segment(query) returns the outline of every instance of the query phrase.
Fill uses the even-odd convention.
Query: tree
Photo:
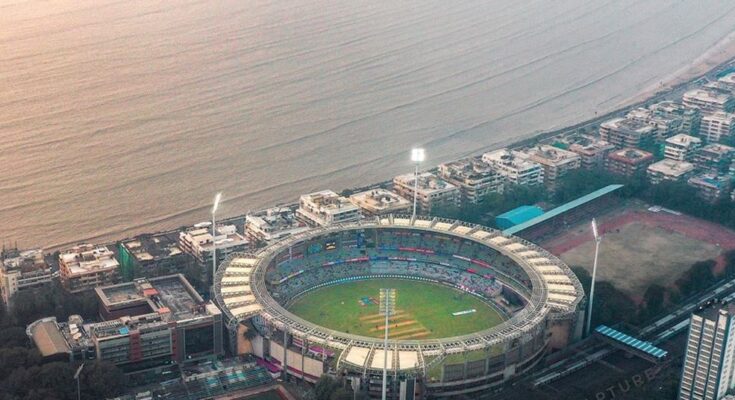
[[[328,375],[322,375],[316,383],[313,390],[314,394],[314,398],[317,400],[331,400],[331,396],[340,388],[339,384],[335,379]]]
[[[644,294],[643,303],[639,311],[639,321],[645,321],[663,312],[666,293],[668,291],[662,286],[657,284],[653,284],[647,288]]]
[[[94,363],[85,365],[81,377],[81,385],[83,389],[83,398],[92,400],[95,399],[101,399],[115,397],[120,395],[125,391],[127,384],[127,377],[122,371],[113,364],[108,362],[100,361]]]

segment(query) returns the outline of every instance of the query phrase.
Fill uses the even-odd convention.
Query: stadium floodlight
[[[418,179],[419,167],[421,162],[425,161],[425,150],[422,148],[413,148],[411,151],[411,159],[415,164],[414,187],[413,206],[412,219],[415,219],[416,215],[417,201]]]
[[[385,315],[384,354],[383,383],[382,381],[382,400],[386,400],[387,396],[387,371],[388,349],[389,316],[395,313],[396,295],[395,289],[385,288],[381,288],[380,292],[379,313]]]
[[[589,336],[591,328],[591,322],[592,310],[594,299],[594,291],[595,287],[596,273],[598,261],[599,249],[602,238],[599,233],[597,224],[595,219],[593,217],[591,224],[592,231],[595,243],[595,248],[590,290],[590,295],[587,313],[587,318],[586,331],[585,336]]]
[[[85,364],[83,362],[76,371],[73,377],[77,382],[77,399],[79,400],[81,399],[80,384],[80,375],[82,371]]]
[[[222,195],[222,193],[220,192],[218,193],[217,193],[214,199],[212,210],[212,214],[215,214],[218,208]]]
[[[212,294],[214,294],[214,288],[216,268],[217,259],[216,256],[216,212],[218,208],[220,201],[222,197],[222,193],[218,192],[215,197],[212,209]]]

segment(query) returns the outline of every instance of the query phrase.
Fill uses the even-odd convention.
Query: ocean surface
[[[327,188],[338,190],[410,172],[409,149],[416,144],[426,146],[429,165],[489,149],[543,131],[568,125],[612,109],[688,65],[734,30],[735,2],[597,0],[527,1],[465,0],[385,1],[139,0],[0,0],[0,241],[25,247],[61,245],[87,239],[109,239],[206,220],[214,192],[225,192],[220,216],[232,216],[279,202],[295,202],[300,193]]]

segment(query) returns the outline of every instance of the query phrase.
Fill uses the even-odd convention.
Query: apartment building
[[[412,207],[412,200],[407,199],[389,190],[381,188],[377,188],[354,194],[350,196],[350,201],[362,210],[363,215],[368,216],[379,216],[391,214],[406,214],[411,213]]]
[[[491,165],[502,176],[505,183],[512,185],[521,185],[528,186],[539,185],[543,183],[543,169],[541,165],[535,162],[529,160],[522,154],[515,150],[502,149],[490,152],[482,154],[482,160]]]
[[[330,190],[325,190],[300,196],[299,207],[296,212],[297,217],[306,223],[312,226],[328,226],[334,224],[358,221],[361,217],[359,208],[356,206],[345,197],[341,196]]]
[[[97,287],[117,283],[120,278],[120,266],[114,255],[113,251],[107,247],[90,244],[82,244],[60,253],[59,258],[59,268],[61,283],[66,290],[72,293],[77,293]]]
[[[603,122],[600,126],[599,130],[600,138],[618,148],[623,148],[640,147],[654,142],[656,138],[656,128],[644,122],[622,118],[616,118]]]
[[[611,173],[618,175],[632,176],[646,171],[647,167],[655,161],[653,154],[639,149],[631,148],[624,148],[626,149],[617,150],[610,153],[608,155],[605,162],[605,169]]]
[[[251,241],[264,244],[279,240],[308,230],[309,226],[304,222],[298,219],[294,210],[289,207],[275,207],[256,213],[247,215],[245,225],[245,234]]]
[[[651,184],[658,184],[665,181],[686,181],[694,172],[694,165],[688,162],[669,159],[665,159],[652,164],[647,167],[647,175]]]
[[[413,199],[414,193],[417,193],[417,206],[418,212],[425,214],[429,214],[438,207],[451,207],[459,205],[461,197],[461,193],[459,187],[442,179],[439,177],[429,172],[418,173],[418,180],[417,184],[415,174],[407,174],[396,176],[393,180],[393,188],[395,192],[407,199]]]
[[[681,161],[689,161],[693,159],[695,154],[702,145],[702,139],[684,134],[679,134],[666,139],[665,144],[664,156],[669,159]]]
[[[731,139],[735,130],[735,113],[717,112],[716,113],[708,114],[702,117],[700,124],[699,134],[706,142],[711,143],[719,142],[726,139]]]
[[[524,153],[528,159],[540,165],[543,169],[543,177],[545,186],[551,189],[555,188],[558,180],[570,171],[577,169],[581,167],[581,157],[576,153],[571,151],[565,150],[549,145],[541,145],[524,150]]]
[[[439,165],[439,174],[442,178],[459,187],[462,195],[462,201],[475,204],[482,202],[485,197],[490,193],[501,193],[503,190],[503,176],[490,164],[482,160],[482,157],[474,157],[460,160]]]
[[[4,303],[11,308],[11,302],[14,294],[18,292],[41,287],[52,282],[54,278],[53,271],[44,258],[43,249],[36,249],[21,251],[17,249],[3,249],[0,253],[0,295]]]

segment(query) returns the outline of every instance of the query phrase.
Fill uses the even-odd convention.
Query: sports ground
[[[668,211],[651,211],[648,205],[634,202],[597,216],[603,237],[598,267],[598,278],[609,281],[635,298],[639,298],[648,286],[653,283],[670,286],[695,262],[710,259],[719,260],[722,250],[735,249],[735,232],[714,223]],[[571,227],[564,233],[540,244],[572,266],[581,266],[591,272],[594,246],[588,220]]]
[[[382,338],[384,334],[385,318],[379,314],[379,288],[396,288],[396,313],[389,321],[389,338],[410,340],[448,337],[472,333],[492,327],[501,323],[504,319],[498,312],[477,297],[443,285],[403,279],[371,279],[324,287],[301,296],[289,307],[289,311],[311,322],[327,328],[357,335]],[[452,313],[473,309],[476,311],[455,317]]]

